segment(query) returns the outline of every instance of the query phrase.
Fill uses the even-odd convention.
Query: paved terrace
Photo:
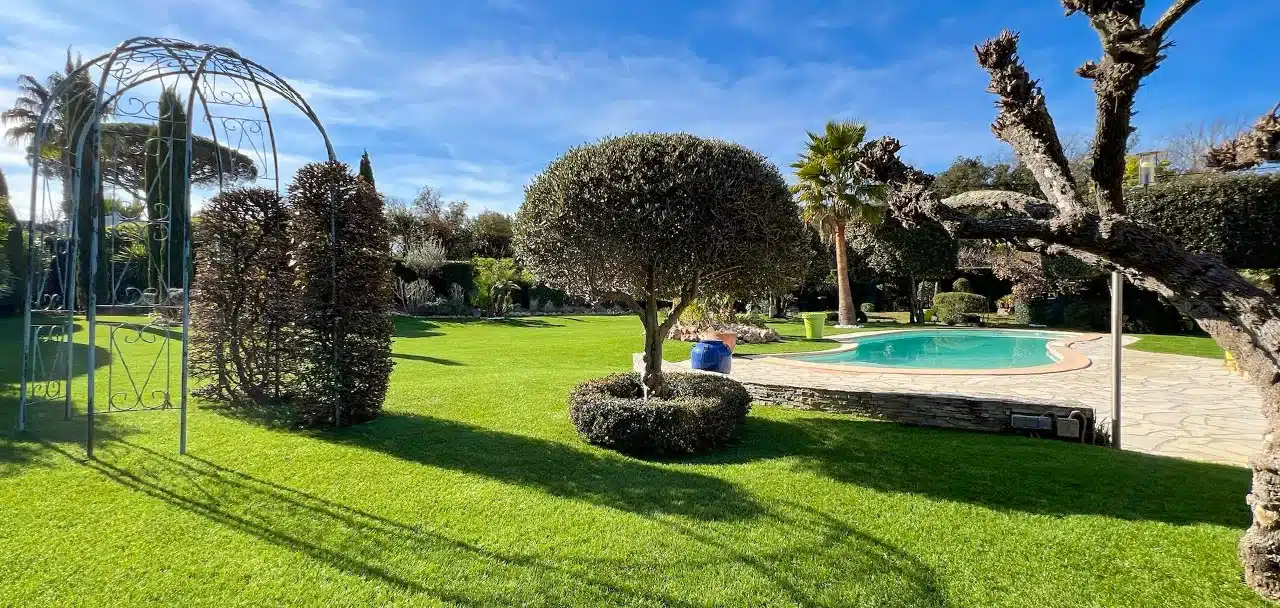
[[[1221,360],[1124,350],[1122,444],[1126,450],[1245,466],[1248,458],[1258,450],[1264,427],[1260,394],[1246,379],[1226,371]],[[1092,365],[1080,370],[1034,375],[926,375],[833,371],[781,364],[767,356],[735,357],[731,376],[743,382],[840,390],[883,391],[914,393],[941,393],[1002,398],[1093,407],[1101,426],[1109,427],[1111,362],[1110,339],[1106,338],[1074,344],[1072,348],[1091,359]],[[852,342],[871,333],[835,335],[837,341]],[[1127,343],[1137,340],[1126,336]]]

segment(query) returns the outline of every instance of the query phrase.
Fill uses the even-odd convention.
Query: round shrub
[[[581,436],[590,443],[632,454],[673,454],[702,452],[723,446],[734,436],[750,409],[750,396],[740,384],[724,376],[705,374],[670,374],[665,379],[670,396],[664,399],[652,398],[646,401],[642,398],[640,374],[632,372],[612,375],[580,384],[569,395],[570,418]]]
[[[876,308],[874,303],[870,302],[865,302],[860,305],[860,310],[864,313],[872,313],[876,312]]]
[[[935,295],[933,310],[939,321],[945,324],[956,324],[964,321],[965,315],[987,313],[987,299],[983,296],[976,294],[961,292],[945,292]]]
[[[954,292],[972,293],[972,287],[970,279],[963,277],[957,279],[952,283],[952,288]]]

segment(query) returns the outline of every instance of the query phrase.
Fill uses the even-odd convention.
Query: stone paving
[[[1264,427],[1260,394],[1250,382],[1225,370],[1222,360],[1124,350],[1122,445],[1128,450],[1236,465],[1247,465],[1247,459],[1258,450]],[[994,375],[923,375],[832,371],[781,364],[767,356],[734,357],[731,376],[745,382],[834,389],[875,390],[991,396],[1067,405],[1085,405],[1094,409],[1101,428],[1110,428],[1111,347],[1109,337],[1076,344],[1071,347],[1090,358],[1093,363],[1085,369],[1037,375],[1008,376]],[[865,333],[833,337],[840,342],[854,341]],[[1137,340],[1133,337],[1126,337],[1126,344]]]

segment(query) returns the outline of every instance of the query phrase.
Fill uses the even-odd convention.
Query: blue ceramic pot
[[[691,348],[691,365],[693,369],[729,373],[731,359],[731,351],[723,341],[717,340],[701,340]]]

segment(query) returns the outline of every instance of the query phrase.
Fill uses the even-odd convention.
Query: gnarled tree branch
[[[1198,4],[1199,0],[1176,0],[1162,15],[1151,29],[1151,34],[1162,38],[1175,23],[1180,19],[1193,7]]]
[[[1062,0],[1069,16],[1078,11],[1084,13],[1100,37],[1103,55],[1099,62],[1088,61],[1077,70],[1077,74],[1094,81],[1093,87],[1097,98],[1097,111],[1090,174],[1096,189],[1098,210],[1102,213],[1124,213],[1123,183],[1127,142],[1133,130],[1131,124],[1134,100],[1142,79],[1156,70],[1168,45],[1163,39],[1170,28],[1196,4],[1199,0],[1175,0],[1152,28],[1145,28],[1140,22],[1145,0]]]
[[[992,77],[987,90],[999,97],[997,104],[1000,111],[992,125],[993,134],[1013,147],[1021,162],[1029,168],[1048,199],[1064,214],[1072,214],[1080,210],[1081,204],[1069,165],[1051,116],[1048,111],[1043,93],[1037,82],[1032,80],[1017,55],[1018,34],[1006,30],[996,37],[975,48],[979,63]]]
[[[1228,171],[1252,168],[1267,162],[1280,162],[1280,103],[1270,112],[1261,116],[1250,131],[1210,149],[1206,154],[1206,165],[1217,170]]]

